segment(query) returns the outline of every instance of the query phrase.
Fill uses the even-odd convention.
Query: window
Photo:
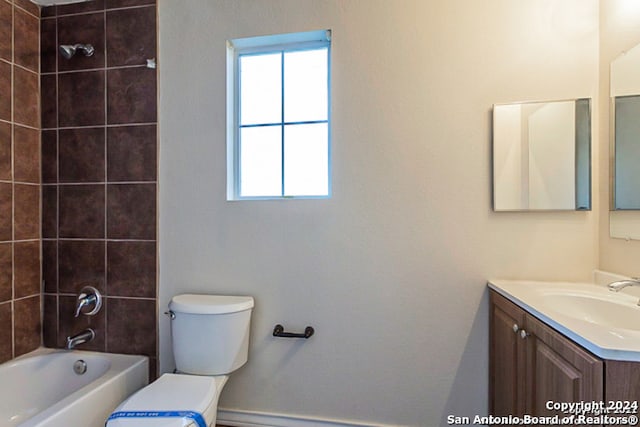
[[[228,69],[228,200],[267,198],[326,197],[330,194],[329,157],[330,144],[329,92],[330,33],[324,30],[311,32],[237,39],[229,42]]]

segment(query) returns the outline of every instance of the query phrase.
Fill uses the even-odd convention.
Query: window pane
[[[281,126],[270,126],[266,127],[241,128],[240,153],[240,197],[269,196],[280,196],[282,183]]]
[[[285,53],[284,57],[285,81],[285,89],[284,93],[285,103],[285,122],[291,122],[327,120],[328,110],[328,48],[314,50],[290,52]]]
[[[281,107],[281,53],[274,54],[254,55],[241,56],[239,59],[240,65],[240,125],[275,123],[280,123],[282,114]]]
[[[286,196],[321,196],[328,195],[328,123],[319,124],[289,125],[285,126],[285,149],[285,176],[284,190]]]

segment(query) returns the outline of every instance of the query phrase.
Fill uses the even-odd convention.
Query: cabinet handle
[[[512,328],[514,332],[514,333],[518,333],[519,329],[520,329],[517,323],[514,323],[514,324]]]
[[[525,339],[531,334],[527,333],[524,329],[520,331],[520,337],[523,339]]]

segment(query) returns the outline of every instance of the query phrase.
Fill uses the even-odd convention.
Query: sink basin
[[[490,280],[489,287],[504,296],[523,309],[601,358],[615,360],[640,361],[640,308],[637,304],[639,297],[630,295],[626,290],[619,292],[611,292],[605,284],[614,280],[597,283],[549,282],[538,281]]]
[[[597,325],[620,329],[627,329],[640,331],[640,308],[635,304],[631,305],[625,301],[617,301],[614,299],[616,295],[612,293],[607,300],[605,296],[568,294],[546,294],[543,298],[548,309],[555,311],[561,315],[570,317]]]

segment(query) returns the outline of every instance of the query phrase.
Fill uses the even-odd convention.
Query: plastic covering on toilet
[[[170,374],[164,374],[159,379],[136,393],[120,405],[114,412],[106,423],[106,427],[207,427],[215,424],[218,398],[223,385],[226,381],[226,377],[216,377]]]

